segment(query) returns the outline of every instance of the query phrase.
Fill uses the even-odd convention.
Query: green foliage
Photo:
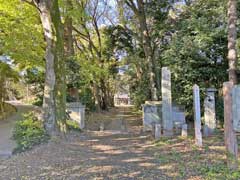
[[[216,164],[212,164],[214,165],[209,164],[205,164],[202,166],[198,168],[201,173],[202,174],[203,174],[205,179],[208,180],[216,180],[220,179],[225,180],[225,179],[229,180],[233,180],[240,179],[240,170],[236,171],[229,170],[229,169],[225,163],[220,163]]]
[[[43,125],[43,122],[39,120],[38,119],[35,115],[34,112],[29,112],[31,113],[25,114],[23,115],[23,119],[17,121],[13,132],[13,137],[16,142],[17,142],[17,146],[15,150],[15,152],[19,152],[27,150],[32,148],[33,146],[47,141],[49,137],[46,132]]]
[[[170,42],[161,56],[160,61],[164,62],[164,65],[170,67],[172,72],[173,98],[179,104],[184,105],[189,113],[192,114],[192,86],[197,83],[201,89],[201,96],[203,101],[206,88],[210,87],[214,87],[218,89],[222,88],[222,83],[227,80],[227,73],[228,64],[226,60],[227,58],[227,33],[226,29],[227,25],[226,18],[226,7],[223,2],[215,0],[207,1],[202,0],[194,2],[190,5],[183,8],[181,13],[172,29],[173,33]]]
[[[79,128],[79,124],[75,121],[71,120],[67,120],[66,123],[69,130],[80,131],[82,130]]]
[[[0,0],[0,25],[1,29],[0,34],[0,55],[9,55],[13,59],[20,69],[28,67],[36,66],[44,66],[43,56],[44,58],[44,48],[45,44],[44,42],[43,33],[40,21],[37,10],[33,7],[25,3],[15,0],[8,1],[6,0]]]
[[[96,110],[95,105],[95,104],[92,92],[89,88],[85,87],[87,88],[82,88],[82,91],[80,93],[80,101],[84,104],[85,104],[87,108],[86,110],[93,111],[95,111]]]

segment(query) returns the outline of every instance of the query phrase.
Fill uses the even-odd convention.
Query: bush
[[[66,123],[69,130],[72,130],[81,132],[81,130],[78,123],[76,121],[70,120],[66,120]]]
[[[21,152],[30,149],[35,145],[45,142],[49,139],[49,137],[46,132],[43,125],[43,122],[39,120],[38,119],[34,114],[34,112],[29,112],[31,113],[25,114],[23,115],[23,119],[17,121],[13,132],[13,139],[16,141],[17,145],[15,152]]]

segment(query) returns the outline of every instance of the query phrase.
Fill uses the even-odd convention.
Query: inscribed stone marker
[[[193,87],[193,95],[194,111],[194,118],[195,134],[195,141],[196,145],[201,147],[202,146],[202,142],[201,125],[201,118],[200,101],[200,96],[199,89],[198,85],[195,84]]]
[[[183,137],[187,137],[188,135],[187,128],[187,124],[183,124],[182,127],[181,136]]]
[[[167,67],[163,67],[162,70],[162,85],[161,83],[162,87],[161,86],[162,94],[162,115],[163,129],[163,133],[165,136],[169,136],[173,135],[173,126],[172,109],[172,105],[171,88],[171,75],[170,71]]]
[[[161,135],[161,124],[155,124],[155,138],[156,140],[160,139]]]
[[[233,119],[233,127],[235,131],[240,132],[240,86],[238,85],[234,86],[234,87],[232,91],[232,103]]]
[[[208,88],[206,93],[206,97],[204,101],[204,118],[205,122],[204,131],[204,135],[206,135],[207,136],[212,134],[216,128],[216,120],[215,103],[215,95],[216,89],[212,88]]]
[[[233,105],[232,107],[233,99],[232,95],[233,83],[231,82],[224,82],[223,84],[223,88],[224,106],[224,137],[226,149],[228,154],[230,154],[231,155],[226,157],[228,157],[227,161],[228,165],[230,168],[234,168],[238,166],[238,160],[237,162],[238,154],[238,147],[236,134],[233,127]]]

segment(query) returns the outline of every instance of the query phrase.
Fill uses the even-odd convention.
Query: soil
[[[82,180],[133,180],[137,179],[142,180],[187,179],[192,180],[205,179],[202,169],[209,165],[218,165],[224,162],[225,158],[222,134],[216,136],[210,137],[204,141],[205,146],[201,149],[194,146],[193,138],[184,139],[180,137],[168,138],[164,138],[157,142],[154,141],[150,133],[142,132],[142,123],[141,116],[133,111],[131,107],[120,107],[108,113],[105,113],[105,118],[99,119],[99,116],[95,116],[101,123],[95,123],[94,118],[90,119],[87,124],[88,129],[81,133],[74,132],[70,132],[67,136],[65,140],[57,138],[52,139],[49,143],[41,145],[29,151],[15,155],[10,158],[0,162],[0,179],[3,180]],[[102,122],[104,125],[104,130],[99,132],[99,127]]]

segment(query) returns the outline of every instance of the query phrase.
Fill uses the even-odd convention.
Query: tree
[[[233,128],[232,102],[231,91],[233,87],[234,84],[237,84],[237,72],[236,74],[237,66],[237,52],[236,48],[237,34],[237,1],[235,0],[228,0],[228,50],[229,78],[229,82],[231,83],[225,83],[223,90],[224,90],[224,126],[225,144],[227,152],[228,164],[229,168],[237,170],[238,166],[238,147],[236,133]]]
[[[44,67],[44,51],[45,45],[41,23],[39,19],[37,11],[33,7],[20,2],[19,0],[14,0],[8,1],[4,0],[0,0],[0,14],[1,12],[0,20],[0,24],[1,28],[0,33],[0,55],[5,55],[9,56],[13,60],[13,64],[17,66],[20,71],[23,70],[34,67],[40,67],[40,68]]]
[[[25,0],[25,2],[30,4],[37,8],[39,13],[42,24],[45,39],[46,43],[46,52],[45,56],[46,64],[44,92],[43,103],[43,117],[45,121],[45,127],[49,134],[53,135],[59,130],[63,132],[66,131],[65,114],[66,91],[65,78],[65,65],[64,50],[63,29],[63,25],[61,21],[61,17],[59,7],[58,0],[33,0],[31,1]]]
[[[233,84],[237,84],[237,72],[236,74],[237,66],[237,52],[236,48],[237,34],[237,0],[229,0],[228,3],[228,51],[229,73],[229,81],[233,83]]]
[[[113,98],[111,98],[112,94],[110,85],[111,83],[113,73],[110,70],[113,64],[116,62],[114,56],[109,56],[108,49],[112,49],[109,45],[107,48],[107,40],[109,35],[104,34],[105,30],[108,29],[101,26],[107,21],[113,24],[114,22],[114,18],[110,18],[109,12],[111,8],[108,1],[104,0],[100,1],[96,0],[90,1],[80,1],[75,3],[73,11],[79,11],[79,8],[85,12],[77,16],[73,17],[73,31],[75,35],[74,40],[74,44],[76,48],[75,54],[78,60],[81,67],[80,69],[80,73],[83,79],[81,79],[91,90],[92,94],[94,97],[96,109],[97,111],[106,110],[113,105]]]
[[[148,71],[150,87],[151,96],[150,99],[152,100],[156,100],[158,99],[157,94],[156,84],[155,79],[156,75],[154,71],[155,60],[154,53],[155,55],[154,49],[152,45],[152,42],[150,34],[148,24],[147,26],[147,22],[145,10],[146,9],[145,4],[143,1],[144,0],[137,0],[136,3],[132,0],[126,0],[125,3],[131,8],[135,15],[137,19],[139,24],[139,28],[141,36],[141,41],[144,52],[145,57],[148,65]]]
[[[12,81],[16,82],[19,78],[19,74],[7,63],[3,61],[3,63],[0,59],[0,88],[1,86],[0,93],[0,113],[4,114],[4,101],[6,100],[7,90],[7,86],[6,88],[7,81]]]

